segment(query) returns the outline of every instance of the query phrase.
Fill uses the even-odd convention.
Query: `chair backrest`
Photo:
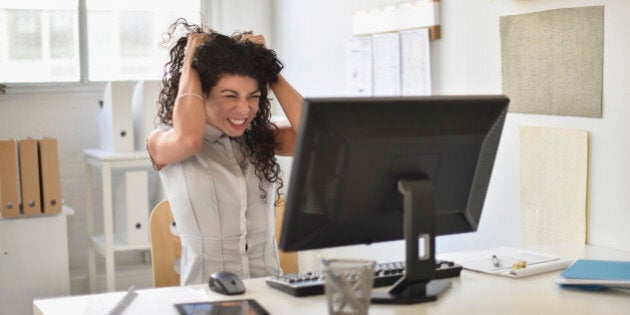
[[[172,232],[175,224],[168,200],[164,200],[157,204],[152,211],[149,224],[150,228],[151,254],[154,287],[178,286],[180,283],[180,276],[175,268],[175,264],[181,255],[181,241],[179,237]],[[279,259],[280,265],[284,273],[294,273],[299,271],[298,257],[297,252],[286,252],[279,250]],[[282,198],[276,209],[275,236],[277,241],[278,240],[282,226],[285,202]]]
[[[280,265],[282,269],[285,274],[291,273],[295,273],[299,271],[299,265],[297,252],[285,252],[279,249],[279,257]],[[285,201],[282,197],[276,209],[275,235],[276,242],[279,242],[280,233],[282,228],[285,206]]]
[[[181,255],[181,241],[179,237],[173,233],[175,224],[168,200],[163,200],[155,206],[151,214],[149,223],[150,227],[151,255],[153,278],[154,287],[159,287],[176,286],[180,285],[180,276],[175,268],[175,264]]]

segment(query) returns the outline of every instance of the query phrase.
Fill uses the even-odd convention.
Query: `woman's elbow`
[[[275,154],[282,156],[293,156],[294,152],[296,139],[296,135],[290,125],[288,126],[284,126],[280,128],[276,140],[276,145]]]

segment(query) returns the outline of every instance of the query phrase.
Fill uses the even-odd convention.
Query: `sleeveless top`
[[[182,254],[180,264],[180,285],[207,283],[209,277],[212,273],[220,271],[230,271],[244,278],[262,277],[280,274],[278,251],[274,236],[275,220],[275,185],[266,183],[267,199],[266,203],[260,196],[259,179],[255,174],[255,167],[249,160],[244,158],[238,141],[230,138],[214,127],[206,125],[203,147],[196,155],[178,163],[167,165],[159,173],[176,222],[176,229],[182,244]]]

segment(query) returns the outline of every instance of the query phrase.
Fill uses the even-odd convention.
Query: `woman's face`
[[[257,113],[259,108],[259,100],[261,93],[258,87],[258,82],[252,77],[228,74],[224,74],[220,78],[216,85],[211,89],[209,97],[205,100],[206,119],[206,123],[220,130],[227,135],[231,137],[237,137],[242,135]]]

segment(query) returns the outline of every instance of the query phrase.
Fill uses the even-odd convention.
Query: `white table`
[[[412,305],[371,305],[369,313],[373,315],[384,314],[573,314],[630,314],[630,291],[619,290],[596,292],[559,288],[554,283],[560,272],[556,272],[520,279],[514,279],[467,271],[464,270],[459,278],[452,278],[452,286],[435,302]],[[245,280],[247,291],[244,295],[229,297],[207,291],[205,285],[182,287],[139,290],[139,295],[126,310],[125,314],[178,314],[172,304],[185,302],[253,298],[272,314],[282,314],[319,315],[327,313],[325,298],[321,295],[302,298],[293,297],[266,286],[264,278]],[[106,294],[39,300],[34,301],[34,314],[84,314],[86,310],[94,311],[96,305],[105,305],[108,300],[113,301],[124,293],[120,292]],[[570,258],[583,258],[625,260],[630,261],[630,253],[591,246],[576,245],[550,246],[536,249]],[[387,290],[387,288],[379,288],[376,290]]]

